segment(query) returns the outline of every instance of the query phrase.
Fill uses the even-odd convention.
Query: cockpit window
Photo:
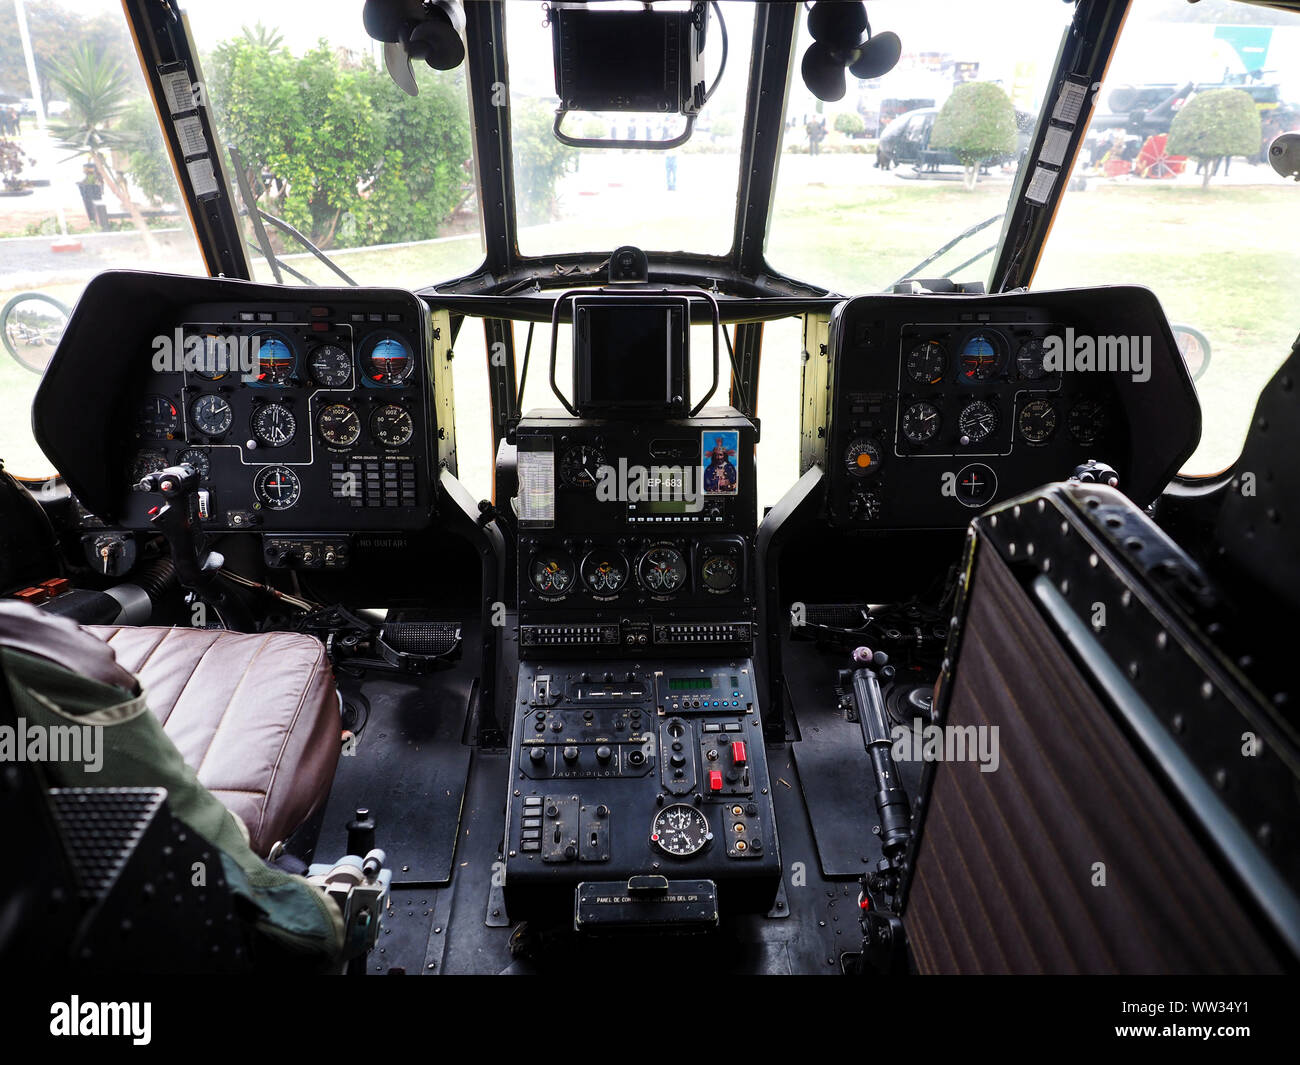
[[[269,7],[239,2],[186,5],[220,139],[230,154],[227,166],[234,196],[240,205],[248,256],[255,280],[324,284],[355,283],[416,288],[472,270],[482,262],[483,248],[474,179],[465,71],[440,72],[416,63],[417,97],[399,91],[383,68],[381,49],[363,33],[359,5],[279,4]],[[271,265],[249,209],[256,211],[277,267]],[[329,267],[297,234],[316,246],[343,274]]]
[[[704,63],[706,81],[711,85],[721,75],[687,142],[674,150],[639,148],[572,148],[559,143],[552,134],[557,105],[551,35],[544,3],[520,2],[506,5],[513,153],[520,252],[527,256],[605,250],[629,243],[650,250],[724,254],[731,248],[739,179],[740,150],[755,7],[749,3],[720,3],[708,22]],[[631,112],[611,113],[573,111],[565,116],[563,133],[591,140],[664,141],[684,130],[681,116]]]
[[[780,164],[766,250],[768,261],[781,272],[849,294],[881,291],[907,276],[988,280],[1004,214],[1048,84],[1063,33],[1073,13],[1072,4],[1017,4],[1013,26],[987,6],[954,0],[924,3],[879,0],[868,5],[872,30],[897,32],[904,46],[900,63],[884,77],[865,81],[848,76],[846,94],[837,102],[819,102],[797,74],[791,79]],[[800,20],[796,63],[811,43],[805,18]],[[951,245],[926,266],[925,259]]]
[[[1037,287],[1123,283],[1146,284],[1159,297],[1195,377],[1204,419],[1200,445],[1183,472],[1207,475],[1233,464],[1240,452],[1260,390],[1289,352],[1296,331],[1295,310],[1300,264],[1300,188],[1276,174],[1267,161],[1267,145],[1280,133],[1300,126],[1300,15],[1221,0],[1206,0],[1193,6],[1135,0],[1101,90],[1094,115],[1033,283]]]

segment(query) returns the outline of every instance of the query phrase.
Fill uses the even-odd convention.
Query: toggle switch
[[[723,786],[723,777],[721,771],[717,770],[709,771],[708,780],[710,792],[717,792],[722,790]]]
[[[744,741],[733,741],[731,745],[732,760],[736,766],[745,766],[747,763],[747,756],[746,745]]]

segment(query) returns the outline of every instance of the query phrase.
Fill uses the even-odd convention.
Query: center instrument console
[[[689,307],[685,298],[637,290],[575,299],[575,405],[532,413],[516,426],[519,490],[517,501],[520,670],[513,709],[504,891],[510,917],[565,917],[580,930],[709,927],[727,910],[767,911],[780,884],[780,855],[752,658],[754,637],[755,425],[734,408],[689,408],[685,350]]]

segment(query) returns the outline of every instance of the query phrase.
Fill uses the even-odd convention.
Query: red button
[[[14,597],[22,601],[35,605],[45,602],[49,597],[49,593],[46,589],[39,587],[28,587],[15,593]]]
[[[56,578],[44,581],[39,585],[46,589],[52,598],[69,590],[70,586],[69,580],[65,578]]]
[[[733,761],[736,766],[742,766],[746,765],[747,759],[746,745],[744,741],[733,741],[731,745],[732,755]]]
[[[709,772],[709,787],[710,791],[721,791],[723,787],[722,771],[714,770]]]

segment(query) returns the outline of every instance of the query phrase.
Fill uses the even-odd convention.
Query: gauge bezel
[[[535,594],[549,601],[554,601],[566,598],[578,588],[582,580],[572,552],[561,546],[543,546],[536,549],[529,555],[527,572],[529,584]],[[570,582],[563,591],[547,591],[539,587],[534,576],[534,568],[539,560],[548,557],[567,563],[567,568],[570,574]]]
[[[351,387],[354,371],[353,359],[345,347],[336,342],[327,341],[316,345],[307,352],[306,359],[307,368],[313,382],[320,387],[328,389],[345,389]],[[315,358],[327,349],[333,349],[341,355],[341,364],[343,371],[343,379],[336,381],[326,379],[316,368],[314,364]]]
[[[858,480],[865,480],[873,477],[878,473],[883,462],[883,452],[879,443],[872,438],[859,436],[849,440],[843,451],[842,461],[845,470],[848,475]],[[869,450],[873,457],[868,467],[864,468],[858,466],[850,461],[850,455],[859,445]]]
[[[416,352],[410,340],[403,334],[395,330],[380,330],[367,335],[358,349],[357,354],[360,379],[365,387],[381,389],[397,389],[409,387],[415,372],[417,357]],[[406,353],[406,368],[400,377],[385,376],[384,380],[375,380],[371,363],[375,348],[385,340],[393,340],[400,344]]]
[[[161,393],[149,393],[139,399],[135,406],[135,436],[137,440],[163,442],[176,439],[180,429],[181,419],[180,409],[176,403]],[[158,431],[151,429],[146,431],[141,428],[143,421],[142,415],[147,405],[156,400],[163,401],[172,412],[169,430]]]
[[[1055,404],[1050,399],[1040,396],[1029,398],[1019,410],[1016,416],[1016,430],[1019,437],[1030,446],[1042,446],[1047,444],[1055,437],[1059,424],[1059,413]],[[1031,410],[1040,406],[1046,407],[1051,416],[1051,426],[1044,436],[1032,436],[1025,428],[1025,419]]]
[[[678,802],[667,805],[656,811],[652,818],[650,833],[651,843],[662,853],[672,858],[683,859],[691,858],[707,849],[715,837],[706,814],[696,806]],[[670,850],[665,844],[664,835],[660,830],[662,820],[674,810],[684,810],[699,825],[703,825],[703,836],[698,845],[686,852]]]
[[[271,330],[258,330],[249,335],[258,339],[258,351],[256,363],[247,383],[253,388],[284,388],[293,385],[297,376],[299,353],[292,339],[279,331]],[[262,346],[266,340],[275,340],[284,344],[289,353],[288,369],[280,380],[272,377],[268,380],[261,380],[262,366]]]
[[[287,446],[294,441],[297,431],[297,418],[286,404],[281,402],[270,402],[256,406],[250,416],[250,430],[254,438],[263,446],[270,448],[279,448]],[[283,411],[289,420],[290,426],[289,432],[285,439],[279,442],[272,441],[260,431],[258,427],[259,420],[268,409],[277,408]]]
[[[410,410],[401,404],[389,402],[375,407],[370,413],[367,423],[371,438],[379,446],[389,450],[405,447],[414,438],[415,430],[415,420]],[[402,440],[395,442],[386,441],[376,428],[376,423],[384,412],[396,410],[406,419],[409,430]]]
[[[980,444],[991,439],[1001,429],[1002,419],[996,406],[990,399],[980,398],[971,400],[962,407],[957,416],[956,428],[961,436],[968,438],[971,445]],[[964,427],[963,422],[968,413],[977,406],[987,407],[993,417],[993,425],[979,436],[974,436]]]
[[[612,600],[621,596],[631,584],[633,570],[624,552],[616,548],[595,547],[585,553],[579,564],[578,576],[581,586],[587,594],[598,600]],[[617,590],[602,592],[595,590],[587,579],[586,572],[593,558],[612,560],[616,558],[622,561],[623,579]]]
[[[904,438],[908,443],[918,446],[923,446],[931,443],[937,438],[943,427],[943,417],[942,412],[936,404],[927,400],[915,400],[904,409],[899,418],[899,428]],[[935,415],[937,420],[931,432],[923,437],[913,436],[907,429],[907,420],[909,415],[918,408],[927,408]]]
[[[291,468],[282,464],[272,464],[263,467],[254,475],[253,484],[253,493],[255,502],[263,508],[277,513],[281,513],[291,509],[301,500],[302,492],[302,482],[297,473]],[[294,485],[294,491],[292,500],[285,504],[278,504],[265,495],[263,485],[264,478],[274,471],[279,471],[290,479]]]
[[[1092,445],[1105,434],[1108,425],[1109,415],[1105,404],[1100,400],[1090,396],[1081,396],[1072,403],[1066,415],[1066,427],[1072,439],[1079,444]],[[1087,435],[1082,435],[1076,431],[1075,419],[1082,407],[1091,407],[1096,412],[1091,421],[1093,431]]]
[[[317,411],[315,422],[317,434],[328,449],[347,450],[355,446],[360,440],[363,426],[360,414],[353,405],[342,401],[336,401],[324,405]],[[341,409],[351,414],[355,420],[355,430],[350,440],[344,441],[331,439],[326,433],[323,424],[327,413]]]
[[[945,345],[936,338],[926,340],[919,340],[909,348],[904,356],[903,365],[904,374],[909,381],[916,385],[927,386],[938,386],[947,375],[951,365],[950,355]],[[936,348],[943,363],[938,377],[932,379],[925,376],[917,376],[913,371],[912,361],[915,356],[924,349]]]
[[[197,431],[210,438],[215,438],[223,436],[230,431],[234,422],[234,410],[228,399],[218,393],[212,392],[198,394],[191,402],[188,411],[190,423]],[[224,427],[215,431],[206,427],[197,412],[199,405],[207,400],[214,400],[223,405],[225,412]]]
[[[672,599],[688,588],[690,581],[690,567],[686,552],[674,543],[663,541],[648,545],[636,561],[636,575],[638,584],[647,594],[656,599]],[[657,551],[671,551],[676,555],[680,565],[681,579],[676,586],[668,590],[652,588],[642,571],[651,554]]]
[[[1010,345],[1005,335],[999,330],[989,326],[981,326],[966,333],[955,348],[954,357],[958,382],[967,387],[987,386],[999,380],[1005,369],[1010,349]],[[966,347],[979,336],[987,338],[993,350],[993,361],[992,368],[980,376],[971,376],[967,374],[964,360],[969,357]]]
[[[596,486],[598,480],[594,479],[588,484],[579,482],[571,478],[567,465],[567,461],[570,455],[580,450],[588,451],[599,457],[595,465],[597,470],[605,464],[605,454],[603,448],[596,444],[582,443],[575,443],[565,448],[561,453],[557,467],[561,483],[568,487],[583,491],[592,491]]]
[[[193,467],[198,475],[200,484],[209,482],[211,471],[211,453],[204,447],[195,446],[183,449],[176,457],[176,464],[188,463]],[[201,457],[203,463],[202,467],[186,458],[191,455]]]

